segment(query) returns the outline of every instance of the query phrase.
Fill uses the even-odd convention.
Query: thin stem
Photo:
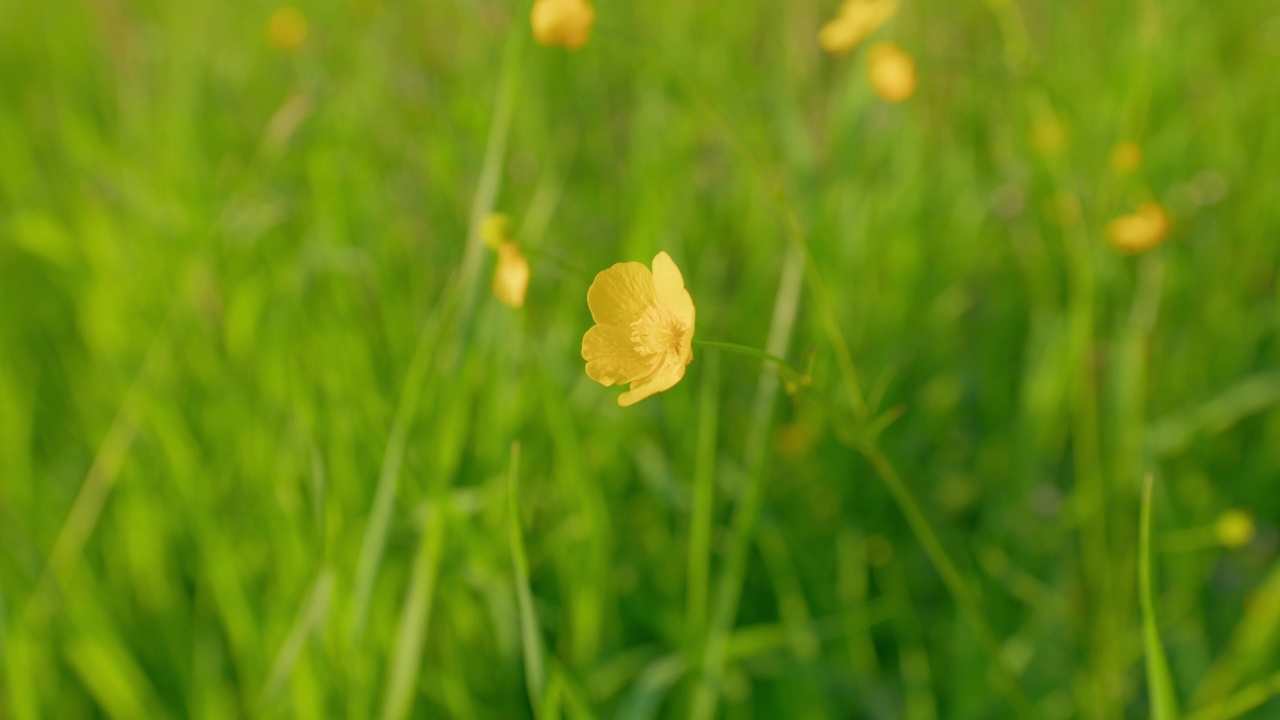
[[[1177,720],[1179,716],[1175,691],[1166,653],[1160,635],[1155,611],[1153,570],[1150,546],[1153,477],[1149,472],[1144,481],[1140,512],[1139,561],[1139,588],[1148,694],[1154,720]]]
[[[747,436],[744,464],[748,473],[747,485],[736,504],[732,521],[732,539],[728,556],[720,576],[704,649],[701,678],[694,692],[690,716],[696,720],[709,720],[715,716],[727,658],[727,641],[735,621],[747,571],[750,547],[763,503],[769,433],[779,383],[777,376],[762,372],[759,378]],[[793,330],[801,291],[803,262],[798,246],[792,246],[784,262],[764,354],[776,357],[785,353]]]
[[[754,347],[732,343],[701,340],[693,340],[692,345],[700,347],[730,351],[772,363],[779,369],[780,373],[789,380],[799,381],[804,378],[803,374],[793,368],[785,359]]]
[[[1280,671],[1265,679],[1245,687],[1235,695],[1226,700],[1205,708],[1191,715],[1187,720],[1230,720],[1246,713],[1280,694]]]
[[[704,362],[702,383],[700,391],[693,501],[690,530],[687,573],[686,623],[691,633],[697,633],[706,625],[710,582],[711,541],[713,520],[716,453],[716,436],[718,420],[718,406],[716,400],[719,372],[718,356]]]
[[[1022,689],[1016,676],[1005,660],[999,640],[983,616],[975,598],[918,505],[914,497],[889,460],[874,442],[864,441],[859,443],[858,449],[870,463],[893,496],[911,528],[958,606],[993,659],[995,667],[1008,698],[1023,718],[1037,717],[1037,713]]]

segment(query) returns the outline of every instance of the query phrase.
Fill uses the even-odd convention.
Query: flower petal
[[[685,362],[670,362],[663,365],[652,376],[637,382],[633,382],[630,389],[619,396],[618,401],[619,406],[626,407],[634,404],[657,393],[671,388],[681,380],[685,372]]]
[[[641,355],[637,350],[629,327],[614,325],[597,325],[590,328],[583,338],[582,355],[586,362],[586,372],[589,377],[605,386],[627,383],[651,375],[662,358],[656,355]]]
[[[595,323],[626,326],[640,318],[647,309],[655,304],[655,296],[653,275],[647,267],[637,262],[618,263],[607,269],[598,273],[588,291],[587,302]]]
[[[691,336],[695,314],[692,299],[685,287],[681,272],[668,254],[664,251],[657,254],[653,261],[653,274],[656,302],[670,309]]]
[[[516,243],[507,241],[501,244],[498,249],[498,259],[493,282],[493,291],[498,299],[512,308],[522,308],[530,278],[530,266]]]

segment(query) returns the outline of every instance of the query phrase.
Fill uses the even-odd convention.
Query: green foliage
[[[1280,123],[1275,122],[1280,3],[910,2],[879,32],[916,58],[920,86],[906,103],[886,105],[867,87],[864,46],[838,58],[820,52],[815,35],[839,3],[603,2],[591,41],[573,53],[529,40],[529,2],[324,2],[301,7],[309,32],[292,51],[268,41],[269,4],[107,0],[79,3],[0,2],[0,718],[452,717],[1147,718],[1157,711],[1145,668],[1158,666],[1158,701],[1194,720],[1275,717],[1280,711],[1280,495],[1280,294]],[[579,353],[592,274],[624,259],[648,262],[661,249],[677,260],[698,309],[696,358],[680,384],[629,409],[585,375]],[[504,211],[533,268],[523,310],[495,301],[479,223],[490,211]],[[1154,199],[1174,218],[1170,241],[1143,256],[1120,256],[1105,242],[1107,222]],[[1232,507],[1254,515],[1259,534],[1242,549],[1221,548],[1211,528]],[[1144,151],[1136,171],[1112,169],[1111,148],[1130,140]],[[1141,479],[1153,472],[1156,513],[1140,526]],[[1138,537],[1149,538],[1153,575],[1140,587]],[[744,344],[786,359],[785,371],[730,347]]]

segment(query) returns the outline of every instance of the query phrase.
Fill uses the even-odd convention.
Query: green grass
[[[920,88],[899,106],[878,101],[866,84],[865,47],[839,58],[820,52],[815,34],[839,3],[598,2],[594,36],[579,52],[542,47],[529,38],[528,2],[328,2],[300,6],[311,31],[296,52],[276,51],[265,36],[272,5],[99,0],[56,4],[0,2],[0,719],[105,717],[1026,718],[1118,720],[1178,711],[1191,720],[1267,719],[1280,711],[1280,301],[1280,123],[1275,122],[1280,3],[911,2],[873,38],[896,41],[917,58]],[[630,409],[585,375],[580,352],[592,276],[617,261],[648,261],[663,249],[679,263],[698,309],[696,357],[679,385]],[[534,271],[525,308],[505,308],[489,292],[494,261],[477,232],[489,211],[508,213]],[[1105,243],[1106,222],[1151,198],[1168,208],[1176,227],[1167,245],[1133,258]],[[1253,513],[1259,534],[1243,549],[1197,541],[1232,507]],[[1128,175],[1109,168],[1110,149],[1128,139],[1142,145],[1143,164]],[[734,350],[734,344],[782,357],[789,367]]]

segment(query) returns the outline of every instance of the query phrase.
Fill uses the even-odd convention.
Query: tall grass
[[[595,35],[576,53],[539,46],[528,38],[528,3],[328,2],[299,7],[310,28],[300,48],[282,52],[266,40],[270,3],[0,3],[0,717],[584,717],[1133,718],[1272,718],[1280,711],[1276,476],[1280,476],[1280,209],[1280,126],[1273,120],[1280,6],[1264,3],[910,3],[880,32],[916,57],[921,85],[905,104],[887,105],[867,87],[864,51],[825,56],[815,34],[838,4],[598,3]],[[630,409],[585,375],[579,352],[593,273],[664,249],[678,262],[698,309],[696,357],[682,383]],[[534,270],[525,308],[513,311],[493,299],[479,224],[492,210],[507,212]],[[1174,217],[1170,242],[1140,257],[1118,255],[1105,241],[1107,222],[1154,198]],[[1243,543],[1216,530],[1223,512],[1247,510],[1258,530]],[[1137,170],[1114,170],[1108,156],[1124,140],[1143,148]],[[755,347],[787,365],[736,352]]]

